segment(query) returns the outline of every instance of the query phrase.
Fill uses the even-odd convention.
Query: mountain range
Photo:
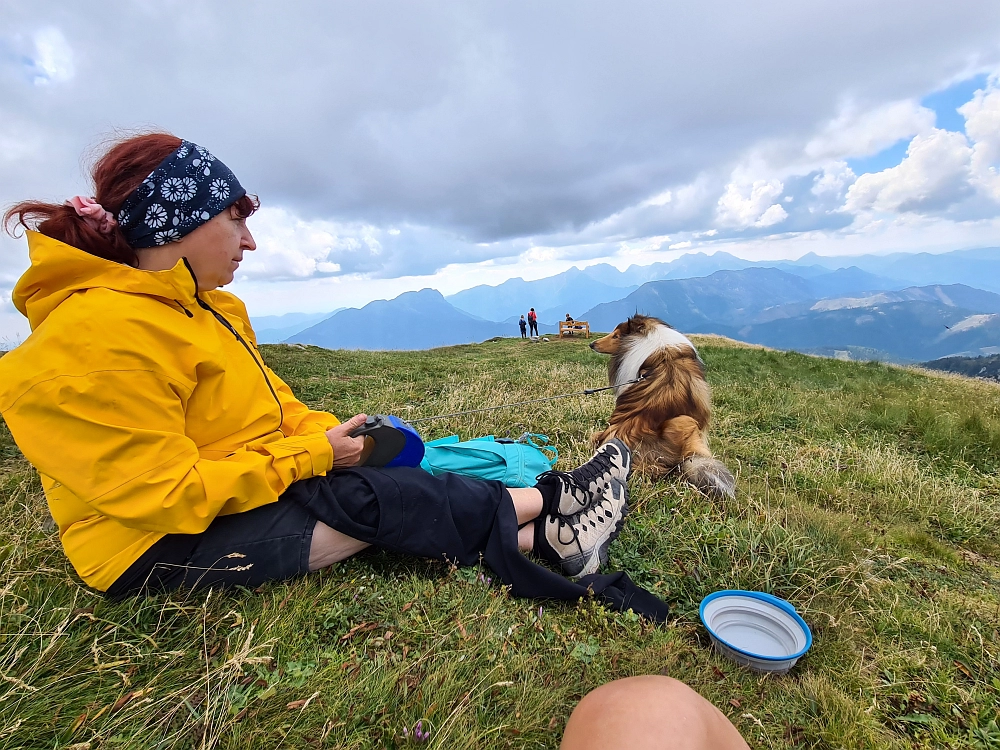
[[[592,305],[619,299],[638,288],[638,284],[622,284],[619,277],[611,277],[615,283],[605,283],[606,269],[618,270],[604,264],[580,270],[575,267],[554,276],[529,282],[517,277],[496,286],[477,286],[447,297],[447,301],[459,309],[481,318],[516,323],[520,315],[535,307],[540,323],[556,324],[567,313],[578,315]]]
[[[596,306],[583,316],[595,330],[609,330],[636,311],[664,319],[679,329],[690,333],[716,333],[777,348],[829,355],[839,351],[863,358],[896,361],[917,361],[959,354],[987,354],[1000,345],[1000,295],[960,284],[919,287],[847,297],[824,297],[817,293],[827,287],[824,275],[808,280],[776,269],[749,268],[739,271],[719,271],[705,278],[649,282],[621,300]],[[865,277],[851,274],[864,285]]]
[[[344,308],[339,308],[330,312],[316,313],[299,313],[295,312],[274,316],[255,316],[251,318],[258,343],[279,343],[312,325],[328,318]]]
[[[672,261],[642,266],[633,265],[622,271],[608,264],[600,264],[581,269],[573,268],[561,274],[534,281],[515,278],[495,286],[480,285],[449,296],[447,300],[460,309],[486,319],[503,321],[534,306],[544,322],[557,322],[566,313],[582,318],[583,312],[600,303],[613,301],[625,295],[615,291],[654,281],[708,276],[717,271],[768,267],[810,279],[826,276],[832,272],[841,272],[839,277],[828,277],[831,283],[839,282],[842,286],[819,290],[825,295],[842,294],[865,290],[895,290],[910,286],[958,283],[1000,293],[1000,248],[986,248],[933,255],[928,253],[897,253],[883,256],[869,255],[842,257],[825,257],[810,253],[795,261],[748,261],[722,251],[713,254],[691,253]],[[858,283],[850,283],[850,274],[858,275]]]
[[[475,317],[449,304],[439,291],[428,288],[418,291],[404,293],[392,300],[381,300],[372,302],[359,309],[345,309],[286,339],[288,343],[310,344],[335,349],[403,350],[425,349],[458,344],[479,342],[493,337],[511,335],[512,326]],[[551,332],[552,326],[546,326],[544,332]]]
[[[725,253],[685,255],[673,262],[617,269],[605,263],[534,281],[513,279],[496,286],[479,286],[446,297],[430,288],[323,316],[255,318],[259,340],[265,342],[287,333],[283,340],[332,348],[419,349],[518,335],[517,317],[535,306],[543,333],[551,333],[565,313],[590,322],[592,331],[609,330],[636,311],[655,315],[686,332],[722,334],[750,342],[820,354],[909,362],[955,355],[979,356],[1000,350],[1000,247],[933,255],[899,253],[888,256],[859,256],[838,259],[811,255],[794,262],[750,262]]]
[[[923,367],[934,369],[1000,382],[1000,354],[975,357],[949,357],[923,363]]]

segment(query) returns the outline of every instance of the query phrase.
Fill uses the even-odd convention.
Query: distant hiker
[[[565,322],[571,323],[576,321],[574,321],[574,320],[569,313],[566,313],[565,318]]]
[[[521,337],[523,339],[527,337],[526,335],[527,325],[524,314],[520,316],[519,325]]]
[[[527,316],[528,323],[530,328],[530,335],[534,336],[538,336],[537,316],[533,307],[531,307],[529,312]]]
[[[573,472],[546,471],[533,487],[516,489],[452,474],[435,476],[418,468],[359,467],[365,438],[350,436],[367,418],[361,413],[342,423],[333,414],[308,408],[263,361],[245,306],[235,295],[218,289],[232,282],[244,254],[257,248],[245,220],[260,206],[226,166],[202,147],[162,132],[131,137],[113,144],[93,168],[95,198],[77,196],[62,204],[25,201],[5,212],[4,226],[26,228],[31,265],[14,287],[13,304],[29,319],[32,335],[0,360],[0,411],[20,450],[38,471],[66,555],[84,582],[114,597],[181,587],[255,587],[326,567],[372,545],[400,553],[470,566],[485,561],[516,596],[573,600],[594,594],[607,604],[664,621],[667,605],[620,575],[595,575],[627,512],[630,451],[619,439],[600,447],[591,460]],[[532,551],[578,583],[530,560],[521,551]]]

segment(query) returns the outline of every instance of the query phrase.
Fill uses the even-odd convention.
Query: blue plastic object
[[[699,616],[716,646],[725,655],[746,666],[763,671],[786,672],[811,648],[813,640],[811,631],[806,623],[789,602],[764,592],[736,590],[723,590],[711,594],[702,601],[699,610]],[[753,643],[755,638],[764,637],[782,641],[785,652],[779,655],[760,653],[718,632],[718,626]],[[782,616],[752,602],[761,602],[779,610],[788,618],[782,623]],[[726,602],[718,602],[713,608],[712,603],[726,597]],[[786,648],[794,642],[797,647]],[[793,633],[797,628],[799,635]]]
[[[375,443],[363,464],[367,466],[388,467],[418,467],[424,456],[424,444],[422,439],[414,428],[399,418],[387,415],[370,415],[364,424],[351,433],[352,437],[367,437]]]
[[[397,417],[390,415],[388,418],[393,427],[401,431],[406,439],[403,449],[386,465],[390,467],[418,467],[425,456],[425,445],[419,433],[410,425]]]

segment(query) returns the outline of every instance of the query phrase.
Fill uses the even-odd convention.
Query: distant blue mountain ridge
[[[331,316],[345,308],[338,308],[332,311],[317,313],[300,313],[296,312],[273,316],[255,316],[251,318],[258,343],[278,343],[306,328]]]
[[[716,333],[752,343],[830,356],[839,352],[846,356],[900,362],[916,362],[950,356],[978,356],[1000,352],[1000,295],[960,284],[911,287],[897,291],[871,291],[849,296],[816,298],[816,283],[824,278],[804,279],[777,269],[750,268],[739,271],[719,271],[705,278],[649,282],[621,300],[596,306],[583,315],[594,330],[609,330],[635,311],[658,317],[689,333]]]
[[[449,303],[439,291],[427,288],[419,291],[404,293],[392,300],[381,300],[372,302],[359,309],[346,309],[288,338],[287,343],[311,344],[333,349],[399,350],[425,349],[458,344],[479,342],[493,337],[514,335],[515,326],[482,319],[460,310]],[[545,332],[552,333],[552,326],[545,326]]]
[[[429,288],[370,303],[363,308],[342,310],[321,320],[289,321],[291,328],[302,325],[283,340],[332,348],[419,349],[518,335],[517,318],[535,306],[545,333],[553,333],[565,313],[590,322],[592,330],[609,330],[636,311],[658,316],[685,332],[717,333],[778,348],[793,348],[813,353],[863,356],[898,361],[917,361],[955,354],[974,356],[1000,350],[1000,253],[999,247],[931,255],[926,253],[834,258],[810,255],[793,262],[749,262],[726,253],[685,255],[673,262],[630,267],[623,272],[605,263],[534,281],[513,279],[496,286],[479,286],[446,297]],[[272,333],[282,330],[269,320]]]

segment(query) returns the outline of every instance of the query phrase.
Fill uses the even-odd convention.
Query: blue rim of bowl
[[[699,608],[699,616],[704,626],[713,638],[738,653],[758,660],[774,662],[783,662],[799,658],[811,648],[813,640],[811,631],[808,625],[791,604],[787,601],[766,593],[740,590],[723,590],[712,593],[703,599]],[[806,635],[806,643],[803,649],[792,655],[776,657],[757,654],[742,649],[728,642],[717,634],[708,624],[705,619],[704,612],[707,604],[716,599],[726,597],[740,597],[756,599],[777,607],[792,617]]]

